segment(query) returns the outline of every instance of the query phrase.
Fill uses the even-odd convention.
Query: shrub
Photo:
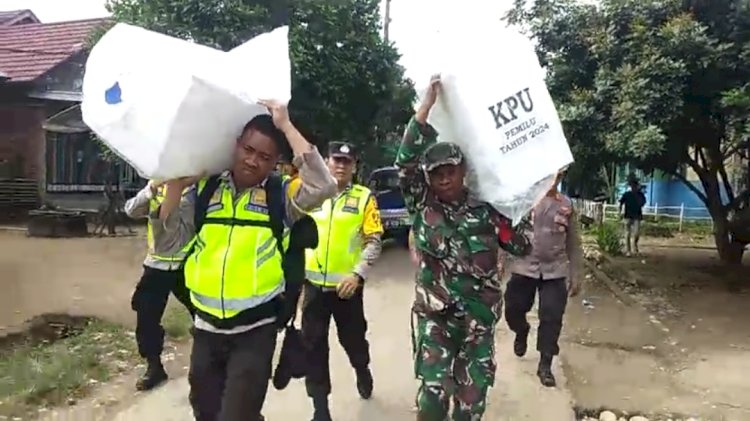
[[[596,243],[600,250],[610,255],[616,256],[622,254],[622,233],[619,225],[615,223],[604,223],[594,229],[594,234],[596,241]]]

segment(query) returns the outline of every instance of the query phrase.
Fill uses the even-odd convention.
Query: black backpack
[[[280,327],[284,326],[290,321],[293,325],[297,303],[305,277],[305,249],[310,248],[315,249],[318,245],[318,233],[316,224],[310,216],[306,216],[295,222],[290,229],[289,247],[284,251],[283,242],[284,222],[285,210],[283,198],[283,183],[281,177],[276,173],[272,173],[268,178],[264,186],[269,214],[269,222],[247,222],[248,225],[262,226],[270,228],[276,240],[278,250],[282,257],[282,267],[286,283],[286,288],[282,305],[279,309],[279,321]],[[203,189],[199,192],[195,205],[194,222],[196,236],[205,223],[211,223],[211,218],[207,218],[206,214],[210,199],[220,184],[219,175],[214,175],[208,179]]]

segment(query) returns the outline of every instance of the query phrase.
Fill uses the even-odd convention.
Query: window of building
[[[101,156],[101,150],[99,145],[91,139],[89,132],[75,133],[63,133],[48,131],[46,152],[47,166],[47,191],[65,191],[88,192],[102,191],[108,174],[108,164]],[[136,188],[143,182],[135,171],[128,165],[121,161],[114,164],[112,183]]]

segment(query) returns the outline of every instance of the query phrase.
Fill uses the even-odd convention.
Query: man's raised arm
[[[427,123],[430,110],[435,103],[440,89],[440,80],[439,76],[433,76],[427,93],[423,102],[418,110],[408,123],[398,151],[395,164],[399,171],[399,182],[407,208],[412,215],[424,207],[429,187],[424,173],[419,166],[420,157],[428,147],[437,142],[437,133],[434,128]]]

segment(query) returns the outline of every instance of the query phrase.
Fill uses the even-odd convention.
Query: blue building
[[[709,212],[701,199],[682,181],[659,171],[655,171],[651,174],[646,174],[639,170],[632,170],[626,165],[619,168],[617,172],[618,189],[617,196],[613,199],[617,202],[621,194],[629,188],[627,184],[627,176],[632,173],[636,175],[643,186],[647,202],[648,213],[653,213],[654,209],[658,209],[658,213],[679,216],[682,209],[684,219],[701,219],[710,218]],[[685,170],[685,177],[690,182],[700,191],[704,191],[702,186],[696,174],[691,170]],[[722,200],[726,202],[726,192],[722,189]]]

